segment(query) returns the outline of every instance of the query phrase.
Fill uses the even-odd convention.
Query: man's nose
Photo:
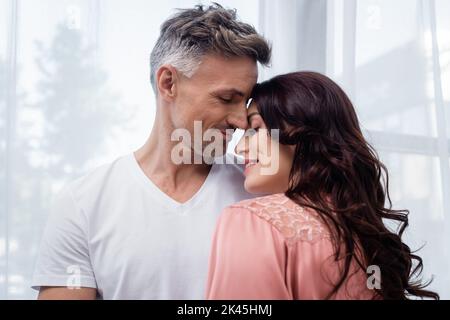
[[[231,113],[228,118],[228,123],[229,125],[239,129],[245,130],[248,128],[247,113],[247,109],[245,104],[233,107],[235,108]]]

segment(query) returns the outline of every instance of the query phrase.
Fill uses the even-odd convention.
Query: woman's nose
[[[247,144],[248,138],[244,132],[243,136],[242,137],[237,144],[235,148],[235,153],[238,155],[245,156],[246,153],[248,153],[248,142]]]

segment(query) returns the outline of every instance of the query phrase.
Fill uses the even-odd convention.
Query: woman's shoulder
[[[244,212],[249,213],[259,218],[265,223],[269,223],[282,234],[288,244],[293,244],[299,241],[305,241],[313,243],[325,238],[329,238],[329,234],[328,229],[315,210],[301,206],[283,194],[274,194],[246,200],[239,202],[228,207],[228,210],[232,212]]]

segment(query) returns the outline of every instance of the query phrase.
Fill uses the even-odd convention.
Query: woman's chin
[[[249,177],[248,176],[245,180],[244,185],[244,189],[249,193],[254,195],[258,195],[265,194],[269,193],[267,189],[268,189],[263,183],[259,183],[255,181]]]

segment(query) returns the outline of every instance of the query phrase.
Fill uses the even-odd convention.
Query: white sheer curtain
[[[343,0],[297,1],[291,0],[282,8],[277,6],[279,2],[265,1],[265,15],[269,20],[274,12],[279,15],[274,20],[288,21],[291,27],[281,24],[269,25],[264,23],[266,35],[274,41],[275,47],[274,68],[265,74],[269,75],[301,69],[306,69],[324,72],[342,85],[353,100],[366,135],[379,152],[390,173],[390,189],[394,207],[410,209],[410,226],[405,239],[412,249],[424,248],[419,251],[424,260],[424,279],[436,278],[430,288],[439,292],[443,298],[450,299],[450,175],[450,2],[435,0]]]
[[[160,23],[176,8],[192,6],[205,1],[173,0],[163,2],[110,0],[0,0],[0,40],[0,70],[0,299],[34,298],[35,294],[29,287],[35,256],[52,197],[64,184],[101,164],[133,150],[142,144],[150,131],[155,108],[153,95],[148,80],[148,55],[157,37]],[[445,0],[277,0],[257,0],[245,1],[218,1],[225,6],[237,8],[241,18],[253,24],[274,43],[274,59],[272,68],[261,70],[261,81],[276,74],[302,69],[314,70],[326,73],[343,85],[353,99],[368,137],[376,146],[390,171],[394,207],[411,209],[408,243],[414,248],[426,245],[419,253],[425,259],[425,276],[435,275],[433,288],[446,298],[450,298],[450,251],[450,181],[449,143],[450,133],[450,3]]]
[[[394,207],[410,209],[410,226],[406,236],[407,241],[412,249],[424,248],[418,254],[424,258],[425,278],[436,277],[431,288],[439,292],[443,298],[450,298],[450,210],[450,168],[449,164],[450,132],[450,51],[450,5],[449,1],[420,0],[414,1],[348,0],[342,1],[329,1],[328,16],[329,27],[327,46],[330,53],[327,65],[327,73],[341,82],[351,95],[368,138],[375,146],[390,171],[390,184]]]
[[[279,1],[262,0],[260,28],[274,43],[274,68],[264,71],[264,77],[302,69],[324,72],[340,83],[353,100],[367,138],[376,148],[390,172],[390,189],[394,207],[410,209],[410,226],[406,235],[406,242],[415,250],[425,246],[417,253],[424,258],[424,279],[435,278],[430,288],[440,293],[443,298],[450,299],[450,183],[450,2],[443,0],[313,0],[297,0]]]

